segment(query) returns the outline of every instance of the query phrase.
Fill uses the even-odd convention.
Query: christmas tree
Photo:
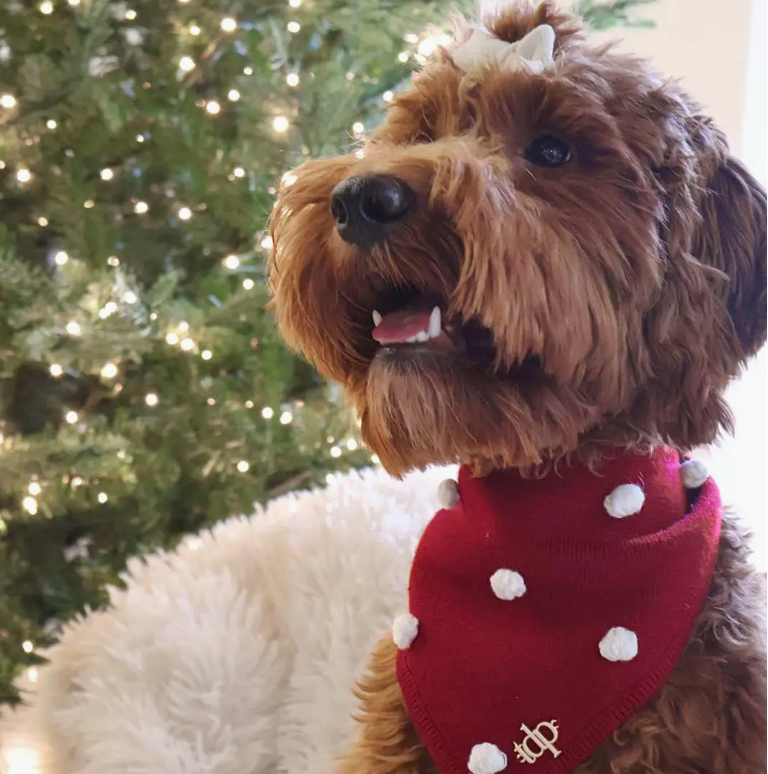
[[[408,75],[441,41],[441,34],[426,25],[445,16],[443,2],[336,0],[42,0],[36,3],[10,0],[0,7],[0,703],[19,700],[11,681],[26,666],[34,677],[37,647],[49,643],[61,621],[106,602],[105,586],[118,582],[127,557],[174,545],[181,537],[290,489],[318,484],[338,470],[370,463],[336,390],[285,350],[265,306],[264,258],[271,245],[264,226],[281,176],[305,158],[352,150]],[[635,0],[596,5],[586,0],[577,9],[601,27],[625,21]]]

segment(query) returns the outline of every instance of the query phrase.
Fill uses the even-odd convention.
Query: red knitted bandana
[[[676,451],[660,449],[650,456],[626,454],[603,465],[597,475],[580,466],[567,466],[540,479],[525,479],[512,469],[476,479],[465,466],[460,471],[455,506],[439,511],[425,530],[415,554],[409,585],[409,613],[396,619],[392,634],[398,646],[397,674],[411,718],[423,742],[442,774],[568,774],[659,690],[678,661],[706,595],[714,569],[722,510],[717,488],[699,461],[681,462]]]

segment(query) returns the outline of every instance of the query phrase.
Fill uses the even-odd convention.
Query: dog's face
[[[270,268],[278,320],[287,342],[301,350],[326,376],[343,383],[359,411],[364,439],[393,474],[432,463],[462,461],[482,466],[529,465],[575,451],[663,440],[685,448],[710,441],[729,417],[720,396],[726,384],[765,337],[765,194],[729,155],[722,138],[681,93],[654,77],[642,63],[586,46],[574,22],[545,5],[536,10],[512,11],[488,25],[495,37],[512,43],[543,23],[555,29],[554,67],[539,73],[488,66],[462,71],[447,51],[415,77],[413,87],[394,99],[386,121],[358,154],[306,163],[284,184],[271,221],[274,247]]]

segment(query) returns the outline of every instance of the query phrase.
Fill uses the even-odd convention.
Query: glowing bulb
[[[293,415],[290,412],[286,411],[281,414],[280,419],[280,424],[286,425],[291,423],[293,419]]]
[[[191,57],[187,56],[183,56],[179,62],[179,69],[184,72],[188,72],[194,69],[196,65],[194,61]]]
[[[375,464],[380,464],[380,459],[378,455],[374,454],[372,455],[371,456],[371,461]]]
[[[80,1],[81,0],[68,0],[69,5],[74,6],[75,6],[79,5]]]
[[[38,511],[38,505],[37,500],[33,497],[29,496],[22,499],[22,505],[25,510],[31,515],[35,515]]]
[[[228,93],[228,99],[231,101],[237,101],[239,100],[241,95],[239,91],[235,89],[231,89]]]
[[[166,335],[165,339],[168,344],[173,346],[178,344],[180,340],[178,334],[171,332]]]
[[[234,18],[230,17],[225,17],[221,22],[221,29],[226,32],[234,32],[237,28],[237,22]]]
[[[137,214],[144,214],[148,211],[149,207],[147,203],[143,201],[138,201],[134,206],[134,212]]]
[[[292,186],[297,180],[297,176],[291,172],[287,172],[282,176],[281,181],[286,187]]]
[[[253,73],[253,69],[250,67],[246,67],[243,69],[243,73],[246,75],[252,75]]]
[[[42,227],[46,227],[49,223],[48,219],[44,217],[40,217],[39,219],[38,217],[38,224]]]
[[[0,106],[8,109],[13,108],[16,104],[16,100],[14,96],[10,94],[3,94],[0,98]]]
[[[31,683],[35,683],[38,678],[38,669],[35,667],[30,667],[27,672],[28,679]]]
[[[148,406],[153,407],[157,405],[159,401],[158,396],[154,393],[148,393],[145,397],[145,401]]]
[[[242,285],[245,290],[252,290],[255,285],[254,281],[252,279],[248,278],[243,281]]]
[[[244,405],[247,409],[249,409],[253,408],[253,404],[254,405],[252,401],[249,400],[245,402]]]
[[[52,13],[54,8],[53,3],[49,0],[44,0],[39,7],[40,12],[44,14],[44,15],[48,15]]]
[[[299,23],[295,21],[292,21],[287,24],[287,30],[292,33],[297,33],[300,31],[301,27]]]
[[[128,9],[125,13],[125,19],[130,20],[135,20],[137,15],[136,11],[132,9]]]
[[[250,469],[250,465],[246,460],[242,460],[237,463],[237,470],[242,473],[246,472]]]
[[[37,482],[30,482],[28,489],[30,495],[35,496],[39,495],[41,492],[41,485]]]
[[[54,259],[55,263],[60,266],[64,266],[68,262],[69,258],[68,254],[63,251],[59,251],[55,254]]]
[[[187,351],[191,351],[195,345],[193,339],[186,338],[181,341],[181,345],[182,350]]]
[[[189,220],[192,216],[192,212],[190,208],[186,207],[180,207],[178,214],[180,219],[185,220]]]
[[[300,76],[296,73],[289,73],[286,77],[286,82],[289,87],[294,87],[298,86],[300,82]]]
[[[405,63],[409,60],[409,56],[408,52],[402,52],[398,55],[398,59],[401,63]]]
[[[342,450],[337,446],[333,446],[330,451],[330,453],[332,457],[337,458],[341,456],[342,452]]]
[[[66,326],[66,331],[69,335],[74,336],[79,336],[81,333],[81,328],[79,324],[75,321],[69,321]]]
[[[273,246],[273,238],[269,235],[267,235],[261,239],[260,244],[263,249],[267,250],[271,250]]]
[[[382,99],[386,102],[391,102],[394,97],[394,93],[390,90],[383,92]]]
[[[179,323],[178,328],[179,330],[185,332],[189,330],[189,324],[185,321],[181,321],[183,322]]]
[[[353,131],[357,134],[359,134],[363,133],[365,128],[363,123],[361,122],[355,122],[352,127]]]
[[[101,179],[105,181],[111,181],[114,177],[114,173],[112,169],[108,168],[101,169],[100,175]]]
[[[123,301],[127,304],[132,304],[136,303],[138,299],[135,293],[131,291],[127,291],[123,297]]]
[[[268,407],[264,407],[261,412],[262,417],[266,419],[270,419],[274,416],[274,412],[272,408]]]
[[[136,137],[136,141],[140,143],[144,142],[145,140],[144,136],[140,134],[139,133]]]
[[[108,500],[108,496],[105,492],[100,492],[97,497],[98,502],[102,504],[106,503]]]
[[[273,129],[278,133],[282,133],[288,130],[290,124],[288,120],[285,116],[279,115],[280,116],[275,116],[272,122]]]
[[[53,364],[49,367],[49,371],[51,375],[57,378],[63,375],[63,367],[59,364]]]
[[[47,128],[51,129],[55,129],[57,127],[57,123],[54,119],[49,119],[46,123]]]
[[[22,643],[22,648],[25,653],[32,653],[32,652],[34,648],[32,641],[27,640]]]
[[[439,46],[447,46],[450,42],[450,37],[444,34],[426,36],[418,45],[418,54],[425,58],[431,56]]]
[[[77,412],[73,411],[68,411],[65,416],[65,420],[70,424],[76,424],[79,418]]]
[[[212,352],[209,350],[203,350],[201,353],[201,358],[206,361],[211,359],[212,357]]]
[[[234,176],[238,178],[241,178],[245,176],[245,170],[241,167],[236,167],[233,171]]]
[[[211,115],[215,115],[219,114],[221,109],[220,104],[216,101],[211,100],[207,103],[205,107],[207,113]]]
[[[225,257],[223,261],[224,266],[228,269],[233,270],[237,269],[240,264],[239,258],[235,255],[230,255]]]
[[[289,6],[293,8],[297,8],[301,6],[302,0],[289,0]]]
[[[198,36],[201,32],[201,28],[199,26],[195,25],[191,25],[189,29],[189,33],[194,36]]]
[[[22,168],[16,171],[16,176],[17,180],[22,183],[27,183],[32,179],[32,175],[30,171],[26,168]]]
[[[92,208],[95,206],[95,202],[92,200],[86,200],[84,203],[84,207],[87,208]]]
[[[354,439],[349,439],[346,444],[348,450],[353,451],[357,449],[358,448],[358,444],[356,440]]]
[[[99,315],[100,319],[105,319],[115,312],[117,310],[117,306],[114,301],[110,301],[101,309],[99,311]]]
[[[413,33],[409,33],[404,36],[404,40],[409,43],[414,44],[418,42],[418,37],[417,35]]]
[[[105,378],[109,379],[113,378],[117,375],[118,371],[117,366],[113,363],[107,363],[101,370],[101,375]]]
[[[83,481],[82,477],[78,476],[74,476],[72,480],[72,486],[73,488],[77,488],[83,485]]]
[[[107,261],[110,266],[114,267],[118,266],[120,262],[118,258],[115,256],[110,256]]]

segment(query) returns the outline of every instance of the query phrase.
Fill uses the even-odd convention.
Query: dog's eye
[[[571,159],[571,149],[567,143],[551,135],[542,135],[536,139],[525,149],[524,156],[531,163],[541,167],[557,167],[565,164]]]

